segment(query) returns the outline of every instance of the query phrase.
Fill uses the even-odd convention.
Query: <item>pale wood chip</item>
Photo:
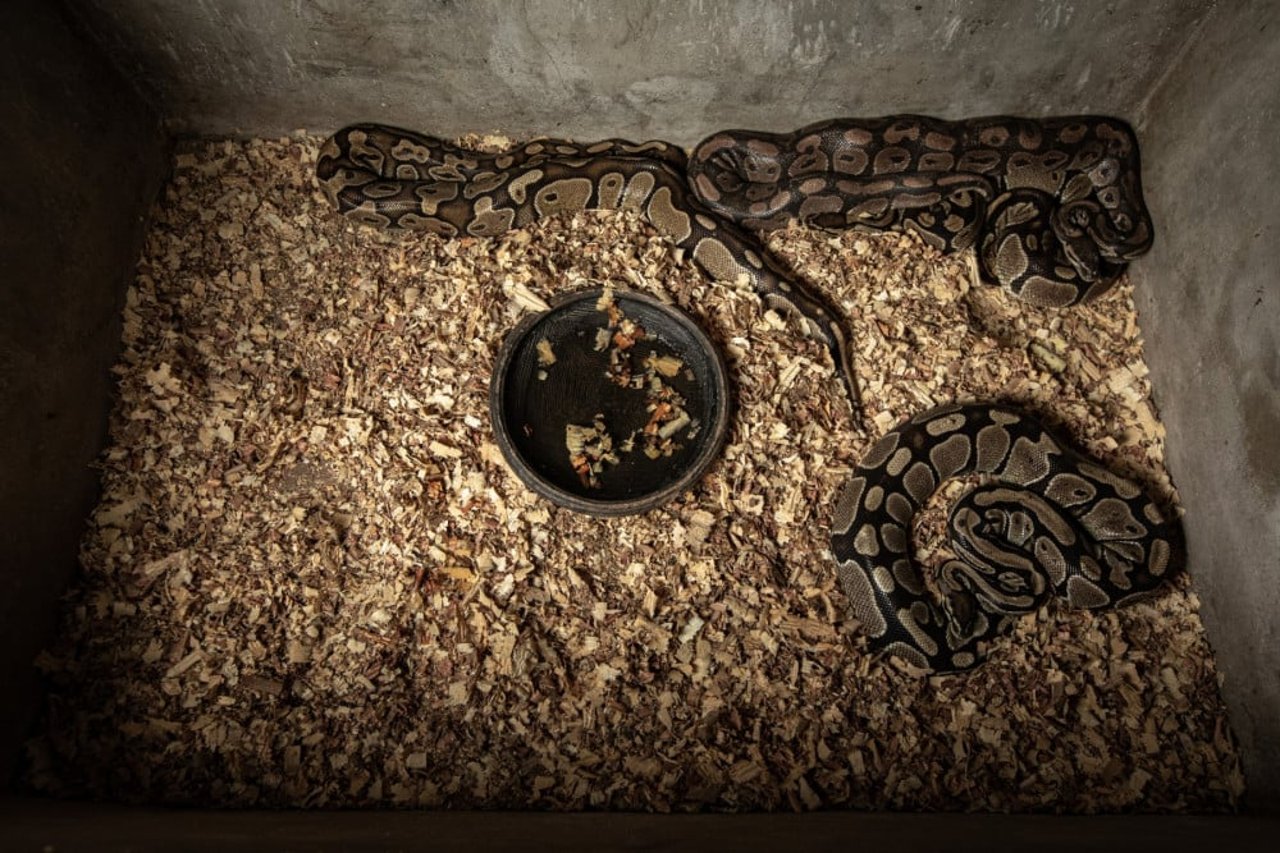
[[[861,387],[867,437],[857,437],[827,352],[743,287],[710,282],[635,214],[591,212],[539,223],[492,240],[392,233],[342,221],[313,181],[319,139],[184,142],[126,299],[111,445],[101,460],[103,495],[82,544],[83,579],[68,598],[60,640],[38,660],[50,686],[49,715],[32,745],[31,784],[52,794],[237,807],[379,807],[668,810],[889,809],[1101,812],[1233,812],[1245,787],[1189,575],[1153,601],[1108,614],[1055,606],[1019,620],[985,665],[968,676],[924,678],[898,663],[872,658],[837,581],[827,531],[836,494],[872,440],[904,418],[942,401],[995,399],[1029,408],[1105,463],[1177,505],[1128,283],[1093,305],[1060,311],[1031,308],[976,280],[972,253],[944,258],[911,235],[820,232],[796,226],[770,235],[770,250],[841,309]],[[701,483],[657,512],[609,521],[576,516],[534,497],[505,466],[488,422],[487,392],[495,352],[523,314],[588,285],[640,289],[689,310],[729,359],[736,403],[725,451]],[[940,532],[962,481],[943,488],[917,521],[914,548],[931,573],[950,555]],[[513,143],[494,135],[471,140],[500,151]]]

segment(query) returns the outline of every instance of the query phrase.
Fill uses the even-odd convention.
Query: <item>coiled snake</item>
[[[1088,300],[1108,291],[1131,259],[1148,251],[1154,231],[1141,194],[1138,147],[1129,125],[1111,118],[1080,116],[1034,120],[998,116],[956,122],[906,115],[874,119],[838,119],[814,124],[785,135],[742,130],[716,133],[695,147],[688,168],[690,183],[706,207],[755,231],[771,230],[796,219],[829,228],[904,229],[914,231],[939,250],[954,251],[978,244],[981,275],[1034,304],[1057,307]]]
[[[1027,415],[998,405],[949,405],[929,410],[887,433],[866,454],[839,499],[834,513],[832,542],[841,583],[873,649],[898,656],[926,670],[945,672],[968,669],[980,661],[987,643],[1012,624],[1012,618],[1037,609],[1052,594],[1074,607],[1093,609],[1122,604],[1153,592],[1183,561],[1181,526],[1166,517],[1135,483],[1114,474],[1071,449]],[[952,548],[962,559],[947,561],[941,572],[942,601],[934,600],[909,552],[913,518],[943,480],[972,473],[986,474],[998,482],[971,490],[951,510],[948,525]]]

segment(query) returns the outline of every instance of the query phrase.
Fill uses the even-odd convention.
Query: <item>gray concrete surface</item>
[[[77,0],[76,5],[122,63],[155,91],[175,132],[208,135],[280,133],[303,127],[326,132],[356,120],[383,120],[446,136],[496,129],[518,137],[533,135],[657,137],[688,145],[714,130],[735,126],[783,130],[823,117],[914,111],[953,117],[1000,113],[1130,112],[1152,86],[1208,5],[1202,0],[1146,0],[1007,2],[1003,0],[873,0],[740,0],[381,0],[374,4],[348,0],[199,0]]]
[[[1169,466],[1184,501],[1191,563],[1234,727],[1243,747],[1251,807],[1280,811],[1280,513],[1280,195],[1276,188],[1280,157],[1275,131],[1280,120],[1280,4],[1260,1],[1221,4],[1207,20],[1191,48],[1173,64],[1143,110],[1138,130],[1144,147],[1144,185],[1158,231],[1153,253],[1133,266],[1153,382],[1168,431]]]
[[[119,349],[120,311],[141,243],[143,216],[169,160],[158,121],[90,43],[77,36],[57,4],[38,0],[13,0],[0,5],[0,152],[0,337],[0,788],[6,784],[38,698],[33,658],[49,639],[59,613],[58,598],[75,569],[79,539],[95,497],[97,477],[90,467],[104,441],[111,366]]]

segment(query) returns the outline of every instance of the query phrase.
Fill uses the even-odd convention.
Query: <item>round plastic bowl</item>
[[[727,430],[729,406],[728,375],[719,352],[686,312],[645,295],[626,291],[612,292],[613,311],[602,301],[603,289],[591,289],[562,296],[545,313],[525,318],[505,339],[493,372],[490,389],[490,414],[498,445],[511,468],[530,489],[563,508],[602,517],[641,513],[662,505],[693,485],[706,471],[722,447]]]

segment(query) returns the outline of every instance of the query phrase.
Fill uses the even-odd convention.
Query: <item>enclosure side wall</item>
[[[1280,196],[1275,187],[1280,161],[1275,129],[1280,118],[1280,6],[1267,2],[1223,4],[1206,21],[1202,33],[1153,94],[1141,124],[1148,198],[1158,230],[1155,250],[1134,266],[1151,372],[1168,433],[1169,465],[1184,502],[1193,576],[1203,603],[1203,618],[1225,680],[1224,692],[1244,753],[1251,807],[1280,809],[1280,549],[1280,253]]]
[[[169,156],[156,117],[90,42],[79,36],[56,2],[17,0],[0,5],[0,100],[6,108],[0,132],[0,326],[0,787],[8,784],[38,697],[33,659],[54,630],[59,596],[75,570],[78,543],[98,481],[91,465],[104,443],[111,366],[120,345],[120,311],[142,240],[144,213],[157,190]]]
[[[446,136],[497,130],[512,136],[659,137],[688,146],[711,131],[733,126],[783,130],[832,116],[919,112],[954,118],[1005,112],[1034,115],[1093,111],[1127,115],[1137,106],[1208,4],[1202,0],[1113,0],[1107,4],[989,0],[901,2],[897,0],[742,0],[738,2],[647,0],[602,3],[579,0],[381,0],[374,15],[366,3],[225,1],[213,3],[159,3],[152,0],[74,0],[116,59],[139,72],[160,96],[175,131],[203,135],[269,135],[301,128],[325,132],[355,121],[383,121]]]

